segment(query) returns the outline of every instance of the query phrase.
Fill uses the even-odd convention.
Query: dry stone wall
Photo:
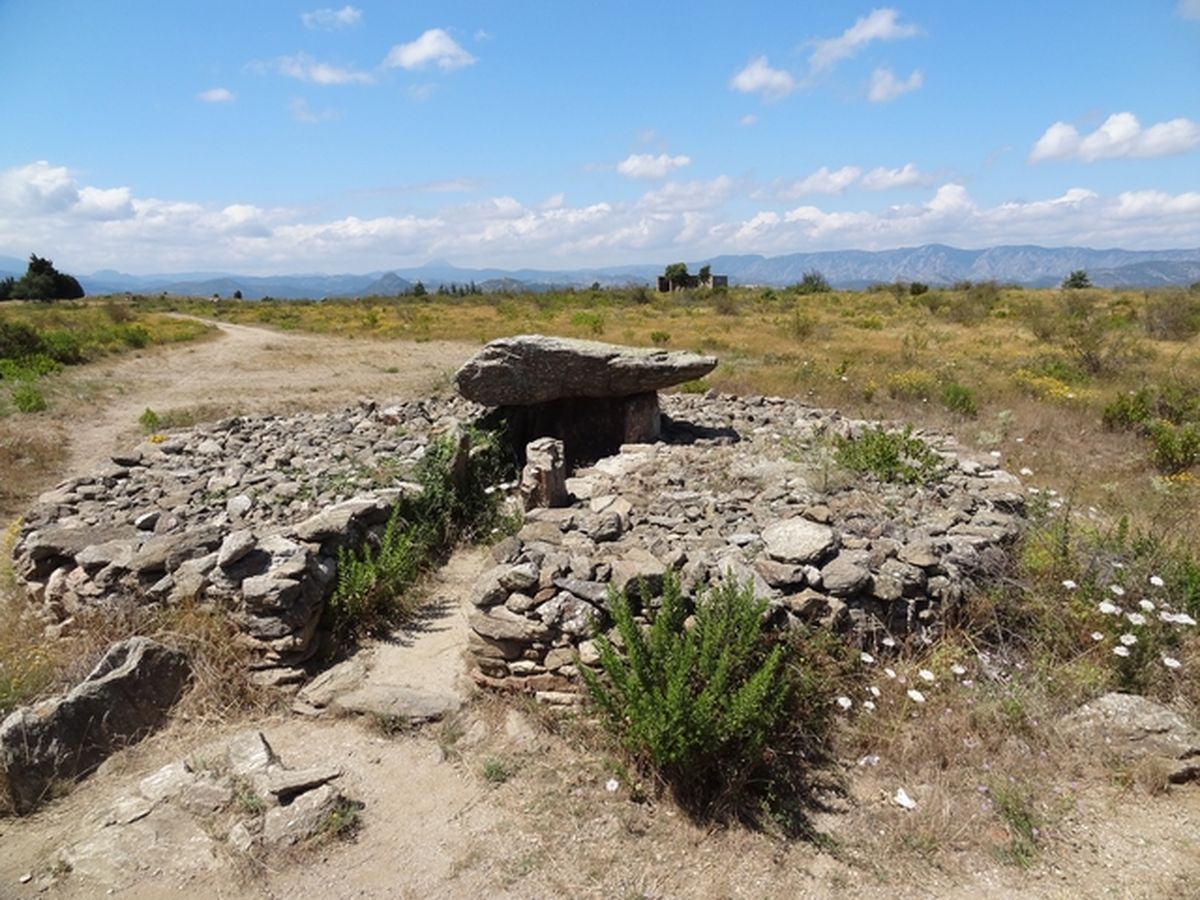
[[[566,480],[574,501],[564,507],[529,510],[519,533],[494,547],[495,566],[483,574],[473,591],[472,648],[480,683],[536,692],[548,700],[568,700],[580,665],[596,661],[595,634],[610,627],[609,588],[647,594],[639,600],[652,607],[668,571],[674,572],[690,597],[726,576],[753,583],[757,595],[768,598],[772,624],[781,628],[817,623],[845,632],[862,647],[893,646],[909,640],[932,640],[975,583],[1007,565],[1008,548],[1020,532],[1026,495],[1017,478],[999,468],[995,460],[970,454],[946,434],[917,433],[945,458],[944,478],[928,485],[887,484],[844,475],[830,462],[832,435],[852,436],[870,424],[777,398],[710,395],[664,395],[665,442],[627,446]]]
[[[335,586],[337,548],[361,544],[372,532],[381,532],[396,503],[419,488],[403,479],[420,458],[433,435],[479,415],[482,408],[461,399],[419,401],[383,407],[370,403],[328,414],[238,417],[149,440],[94,473],[66,481],[42,496],[26,517],[14,549],[15,570],[49,621],[68,628],[72,617],[88,606],[121,601],[177,603],[194,600],[227,608],[260,655],[264,680],[278,682],[302,678],[299,665],[317,650],[316,634],[323,606]]]

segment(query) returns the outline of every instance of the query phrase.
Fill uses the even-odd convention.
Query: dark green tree
[[[10,289],[10,297],[49,302],[62,299],[75,299],[83,297],[85,293],[78,281],[72,276],[59,272],[55,269],[51,260],[31,254],[27,270],[23,277],[13,283]]]
[[[413,287],[412,292],[413,296],[418,297],[423,297],[427,295],[427,290],[422,281],[418,280]]]
[[[711,277],[711,266],[706,264],[699,269],[698,277],[701,284],[707,283]]]
[[[0,302],[11,298],[13,289],[16,282],[15,278],[10,275],[0,280]]]
[[[1062,289],[1084,289],[1092,287],[1091,283],[1086,270],[1074,270],[1066,277],[1062,283]]]
[[[829,292],[831,288],[825,276],[819,271],[815,270],[803,272],[801,281],[791,289],[794,293],[805,294],[825,293]]]
[[[686,263],[682,262],[669,264],[664,271],[664,276],[668,283],[673,287],[677,286],[686,287],[690,278]]]

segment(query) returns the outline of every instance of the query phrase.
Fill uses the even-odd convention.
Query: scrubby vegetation
[[[702,818],[737,817],[758,825],[772,822],[793,833],[802,830],[813,769],[827,764],[832,694],[825,674],[800,641],[763,633],[764,601],[755,599],[753,587],[728,579],[695,601],[694,614],[683,597],[677,578],[667,576],[659,608],[641,611],[653,619],[645,631],[626,593],[610,598],[621,649],[603,636],[597,637],[602,675],[581,669],[590,694],[621,742],[642,769],[671,791],[677,802]]]

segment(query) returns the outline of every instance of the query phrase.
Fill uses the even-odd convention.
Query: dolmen
[[[522,335],[492,340],[458,370],[454,379],[462,397],[497,409],[516,448],[523,448],[533,439],[551,437],[563,441],[568,467],[616,453],[622,444],[657,442],[661,431],[658,390],[702,378],[716,367],[718,358],[689,352],[629,347],[600,342],[538,335]]]

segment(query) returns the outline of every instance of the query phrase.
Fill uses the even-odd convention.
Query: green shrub
[[[831,292],[831,286],[825,276],[817,270],[811,270],[803,273],[801,281],[787,288],[790,292],[798,294],[806,294],[827,293]]]
[[[1151,419],[1154,413],[1153,398],[1151,391],[1145,388],[1133,392],[1119,395],[1104,407],[1102,419],[1105,428],[1112,430],[1131,430],[1141,427]]]
[[[603,313],[594,311],[580,311],[573,314],[571,318],[571,324],[577,327],[586,329],[593,335],[601,335],[605,331],[606,319]]]
[[[46,352],[46,348],[41,338],[33,327],[23,322],[9,321],[0,320],[0,359],[17,359],[32,356]]]
[[[872,475],[883,482],[924,483],[937,478],[944,463],[942,457],[920,439],[913,437],[911,425],[900,432],[890,432],[880,425],[864,430],[856,437],[835,436],[835,461],[846,469],[861,474]]]
[[[830,690],[817,670],[785,658],[786,645],[771,640],[762,632],[766,600],[755,600],[752,583],[742,586],[730,578],[697,600],[692,619],[675,577],[666,578],[661,604],[650,627],[643,631],[625,594],[613,594],[611,606],[623,651],[603,636],[597,637],[601,675],[584,667],[581,672],[589,693],[609,726],[643,769],[653,773],[684,808],[701,817],[737,816],[756,823],[764,813],[789,828],[806,766],[820,761],[830,722]]]
[[[120,325],[120,336],[122,341],[130,347],[138,349],[146,347],[150,342],[151,337],[149,332],[144,325],[138,324]]]
[[[1200,423],[1174,424],[1164,419],[1156,419],[1148,425],[1148,434],[1151,444],[1151,460],[1161,472],[1169,474],[1179,473],[1192,467],[1200,458]]]
[[[916,297],[926,293],[929,291],[929,285],[918,281],[912,281],[909,286],[909,292],[911,296]]]
[[[152,409],[147,407],[138,419],[139,424],[142,428],[144,433],[151,434],[159,431],[162,427],[162,418]]]
[[[12,392],[12,401],[19,411],[25,413],[33,413],[42,411],[47,408],[47,402],[41,392],[36,385],[28,381],[21,381]]]
[[[1156,340],[1185,341],[1200,333],[1200,294],[1179,289],[1147,292],[1142,313],[1142,323],[1147,334]]]
[[[71,332],[63,330],[50,330],[41,335],[45,354],[62,363],[68,365],[82,363],[85,359],[80,338]]]
[[[975,391],[968,387],[954,381],[943,386],[941,398],[943,405],[950,411],[964,416],[974,418],[978,413],[978,401]]]
[[[37,354],[32,356],[15,359],[6,359],[0,358],[0,378],[11,380],[33,380],[59,371],[63,368],[57,361],[43,354]]]
[[[650,339],[653,344],[657,346],[664,346],[669,343],[671,337],[670,333],[662,330],[655,330],[650,333]]]

